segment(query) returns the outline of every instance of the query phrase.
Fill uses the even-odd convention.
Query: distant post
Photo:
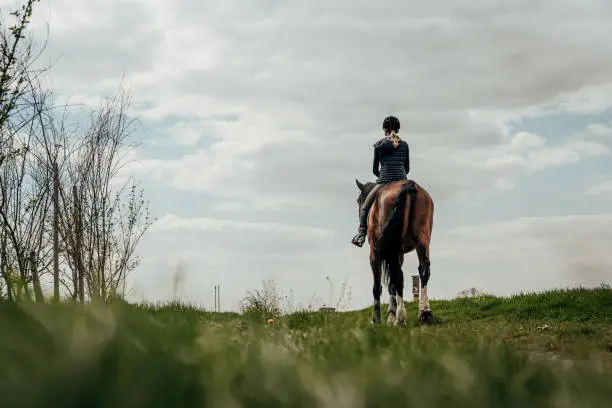
[[[214,311],[216,312],[220,312],[220,285],[215,285],[214,288]]]
[[[420,276],[418,275],[412,275],[413,299],[415,302],[419,300],[420,288]]]

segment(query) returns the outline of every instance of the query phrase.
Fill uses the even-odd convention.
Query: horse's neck
[[[375,187],[377,185],[374,183],[369,183],[365,186],[364,191],[364,197],[367,197]]]

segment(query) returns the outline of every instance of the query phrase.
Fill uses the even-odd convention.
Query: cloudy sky
[[[131,0],[42,0],[34,16],[35,31],[42,36],[46,22],[51,27],[47,58],[60,58],[49,75],[59,95],[96,107],[102,97],[115,91],[123,74],[134,98],[131,113],[144,123],[137,135],[142,143],[129,170],[142,181],[157,221],[139,249],[144,261],[132,277],[132,299],[164,302],[175,297],[173,281],[179,275],[179,298],[212,307],[214,284],[221,284],[222,308],[231,310],[248,289],[260,288],[262,280],[273,279],[284,292],[294,291],[295,302],[317,306],[331,296],[327,276],[334,284],[334,300],[343,281],[352,289],[351,309],[372,303],[367,243],[361,250],[349,244],[357,225],[355,177],[371,181],[372,144],[381,136],[380,123],[388,113],[400,117],[403,136],[411,146],[411,176],[431,193],[436,207],[431,251],[432,269],[429,293],[432,298],[447,298],[472,286],[504,296],[518,291],[612,282],[612,167],[612,3],[608,0],[517,0],[510,3],[491,0],[450,1],[282,0]],[[417,273],[415,253],[407,257],[404,273]],[[16,1],[0,0],[3,9]]]

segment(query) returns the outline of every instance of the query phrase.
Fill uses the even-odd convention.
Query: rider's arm
[[[410,169],[409,151],[409,147],[407,143],[406,145],[406,155],[405,160],[404,167],[406,174],[408,174]]]
[[[373,174],[377,177],[381,176],[380,175],[379,166],[379,160],[378,147],[375,147],[374,149],[373,168]]]

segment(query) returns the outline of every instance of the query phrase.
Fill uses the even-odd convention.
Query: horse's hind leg
[[[390,287],[393,286],[394,295],[393,299],[396,306],[396,315],[394,324],[397,326],[403,326],[406,322],[406,311],[403,297],[404,281],[403,271],[402,270],[403,256],[401,256],[396,260],[389,263],[390,283]]]
[[[427,287],[430,276],[430,274],[429,243],[421,242],[416,248],[419,261],[419,265],[418,269],[421,283],[421,291],[419,299],[419,314],[421,323],[426,324],[431,324],[433,321],[433,313],[431,310],[427,293]]]
[[[393,282],[389,278],[388,286],[388,290],[390,297],[389,301],[388,314],[387,324],[392,325],[395,323],[397,310],[396,293],[395,287]],[[386,275],[391,277],[391,272],[389,269],[389,264],[385,262],[384,266],[386,269]]]
[[[373,294],[374,302],[372,320],[372,324],[380,324],[381,320],[381,311],[380,300],[382,292],[381,277],[381,261],[374,254],[370,254],[370,263],[373,274]]]

